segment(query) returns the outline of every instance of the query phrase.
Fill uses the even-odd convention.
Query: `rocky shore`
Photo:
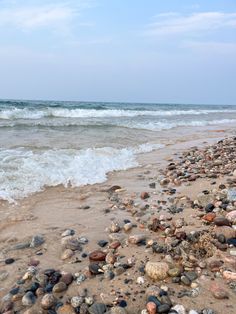
[[[135,192],[117,184],[98,190],[103,195],[104,205],[102,213],[106,222],[105,232],[101,232],[101,237],[95,241],[72,226],[63,230],[54,229],[50,240],[47,234],[36,234],[22,242],[11,241],[1,246],[0,272],[1,314],[23,313],[28,314],[80,313],[87,314],[130,314],[134,313],[151,314],[159,313],[180,314],[236,314],[236,138],[230,137],[219,141],[212,145],[201,148],[193,147],[178,155],[167,159],[165,166],[154,174],[151,167],[143,169],[134,180],[142,181],[142,190]],[[84,203],[76,208],[88,213],[88,223],[93,220],[96,213],[90,212],[89,196]],[[47,267],[44,267],[43,256],[47,256]],[[49,242],[58,242],[55,246],[47,246]]]

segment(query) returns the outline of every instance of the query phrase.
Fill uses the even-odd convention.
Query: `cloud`
[[[236,43],[230,42],[216,42],[212,41],[208,42],[204,42],[190,41],[191,42],[186,42],[184,45],[185,47],[193,49],[194,51],[198,51],[206,53],[215,54],[236,54]]]
[[[180,34],[197,33],[197,34],[221,29],[226,28],[232,28],[236,27],[236,13],[210,12],[193,13],[189,15],[185,15],[175,12],[168,12],[154,16],[154,22],[148,24],[144,30],[143,35],[148,36],[152,36],[173,35]]]
[[[0,27],[14,27],[18,29],[25,30],[32,30],[40,28],[57,27],[63,28],[64,26],[68,26],[73,20],[80,15],[82,10],[86,9],[91,8],[93,3],[92,0],[77,0],[65,1],[61,0],[61,2],[51,0],[51,2],[47,2],[43,1],[39,4],[33,4],[35,5],[24,3],[19,5],[19,2],[12,1],[7,5],[5,4],[0,10]],[[85,26],[87,22],[81,22]]]

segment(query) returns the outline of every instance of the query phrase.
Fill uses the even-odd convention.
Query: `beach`
[[[132,153],[123,147],[124,141],[114,133],[107,135],[118,139],[111,144],[114,150],[109,152],[111,159],[107,157],[107,149],[92,170],[103,167],[103,172],[96,172],[97,178],[94,183],[92,173],[88,173],[89,181],[83,181],[87,171],[86,162],[78,171],[85,167],[84,177],[80,178],[84,184],[64,183],[65,175],[59,183],[56,179],[54,184],[42,183],[41,191],[34,190],[36,176],[28,176],[29,186],[34,186],[33,191],[28,188],[20,190],[18,185],[5,189],[5,199],[0,202],[1,227],[0,236],[1,254],[0,258],[1,298],[1,313],[83,313],[209,313],[235,313],[236,270],[235,243],[235,218],[231,217],[235,211],[235,194],[229,197],[229,191],[235,191],[235,129],[232,123],[209,124],[197,126],[193,125],[172,128],[153,133],[137,130],[141,134],[137,138]],[[60,147],[62,143],[59,136],[55,144],[57,151],[63,149],[75,149],[75,147]],[[105,157],[107,162],[118,159],[118,164],[107,167],[100,161]],[[45,148],[44,138],[36,144]],[[44,130],[48,136],[54,127],[50,126],[50,130]],[[9,146],[15,135],[12,129],[13,138],[9,137]],[[30,141],[27,137],[19,140],[21,146],[21,141]],[[192,173],[188,174],[192,166],[196,165]],[[197,245],[203,246],[198,249],[192,249]],[[144,147],[143,139],[148,140]],[[38,146],[33,153],[40,151]],[[63,162],[56,165],[62,168]],[[21,192],[23,196],[15,199]],[[92,156],[85,154],[85,159]],[[222,147],[220,140],[225,141]],[[34,166],[38,165],[34,158]]]

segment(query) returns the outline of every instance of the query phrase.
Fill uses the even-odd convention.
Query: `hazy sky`
[[[209,103],[236,104],[236,0],[231,0],[65,0],[26,0],[8,1],[0,0],[0,98],[111,101]]]

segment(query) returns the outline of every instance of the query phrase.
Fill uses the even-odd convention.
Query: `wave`
[[[172,122],[165,120],[166,121],[162,121],[152,122],[154,121],[140,122],[140,123],[129,121],[131,122],[125,123],[120,122],[117,124],[121,127],[125,127],[133,129],[141,129],[145,130],[156,131],[167,130],[179,127],[185,127],[183,126],[189,127],[208,126],[215,125],[236,123],[236,119],[223,119],[219,120],[201,120],[191,121],[178,121]]]
[[[15,149],[0,149],[0,199],[5,200],[11,203],[28,196],[36,192],[42,191],[46,186],[57,186],[61,184],[66,187],[70,186],[75,187],[90,184],[100,183],[106,180],[108,172],[119,170],[124,170],[138,166],[136,155],[158,149],[165,146],[161,144],[145,144],[132,148],[115,149],[110,147],[98,148],[91,148],[84,150],[72,150],[65,149],[57,150],[35,151],[27,150],[23,148]]]
[[[111,109],[102,109],[98,110],[94,109],[80,109],[54,108],[51,107],[39,109],[30,109],[26,108],[20,109],[15,107],[10,109],[0,109],[0,119],[6,120],[23,119],[33,119],[31,120],[46,118],[98,118],[138,117],[139,116],[149,116],[166,117],[188,115],[208,115],[214,113],[236,113],[236,110],[222,109],[206,110],[202,109],[196,110],[189,109],[183,110],[137,110]]]

